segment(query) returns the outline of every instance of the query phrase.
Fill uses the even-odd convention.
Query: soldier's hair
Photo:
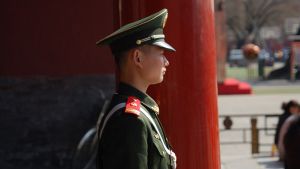
[[[121,69],[122,66],[125,62],[125,60],[127,53],[129,50],[120,52],[116,53],[113,53],[114,57],[115,63],[118,69]],[[143,45],[135,48],[138,49],[146,53],[148,52],[150,48],[149,49],[149,45]]]
[[[148,53],[151,49],[151,47],[150,49],[151,45],[144,44],[144,45],[137,47],[138,49],[145,53]]]
[[[122,51],[124,52],[115,53],[113,54],[114,56],[115,63],[118,69],[121,69],[121,67],[124,63],[125,57],[125,53],[126,55],[127,51]]]

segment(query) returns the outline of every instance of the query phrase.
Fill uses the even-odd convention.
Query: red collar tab
[[[126,105],[125,112],[128,113],[134,114],[138,116],[140,115],[140,109],[141,105],[140,100],[134,97],[130,96],[131,97],[128,97]]]

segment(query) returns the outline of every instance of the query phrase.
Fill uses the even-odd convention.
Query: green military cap
[[[126,50],[146,44],[158,46],[167,50],[172,51],[176,51],[172,46],[165,42],[165,36],[163,32],[163,29],[166,23],[168,13],[167,9],[162,9],[162,10],[149,16],[137,21],[128,24],[123,26],[119,29],[106,37],[100,40],[96,43],[98,46],[103,45],[109,45],[113,53],[119,53]]]

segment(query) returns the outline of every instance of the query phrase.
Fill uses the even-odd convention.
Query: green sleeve
[[[107,131],[107,135],[104,146],[103,163],[103,169],[148,169],[147,160],[148,151],[147,136],[147,128],[143,120],[138,117],[134,115],[127,114],[123,114],[117,118],[112,120],[110,125]]]

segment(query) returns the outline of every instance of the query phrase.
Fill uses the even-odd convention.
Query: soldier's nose
[[[165,66],[169,66],[169,62],[165,56],[164,57],[164,64]]]

